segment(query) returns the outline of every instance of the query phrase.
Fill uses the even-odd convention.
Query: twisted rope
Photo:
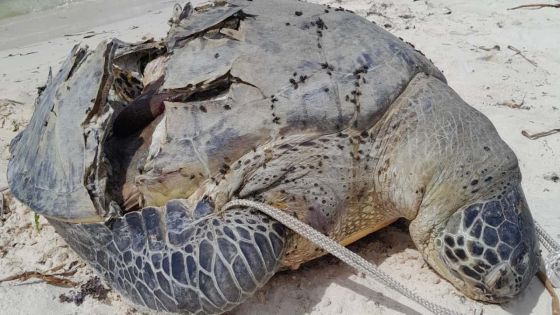
[[[560,287],[560,245],[550,234],[549,235],[539,223],[535,221],[536,232],[540,242],[546,249],[549,253],[549,254],[545,260],[545,268],[546,274],[550,281],[553,287],[557,288]]]
[[[555,252],[560,251],[560,244],[558,244],[551,235],[546,232],[539,223],[535,221],[535,225],[538,238],[541,243],[548,251],[552,253]]]
[[[380,270],[374,265],[353,252],[322,234],[313,228],[287,213],[281,210],[262,203],[248,200],[237,199],[231,201],[224,205],[223,210],[238,206],[254,208],[270,216],[292,230],[338,258],[358,271],[368,275],[385,285],[422,306],[433,313],[439,315],[457,315],[462,313],[454,311],[431,302],[407,288],[387,274]]]

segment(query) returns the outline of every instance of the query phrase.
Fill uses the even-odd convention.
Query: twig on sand
[[[23,281],[33,278],[39,279],[51,285],[62,287],[68,287],[66,288],[74,287],[79,284],[67,279],[61,278],[63,277],[72,276],[77,271],[75,270],[72,271],[51,274],[47,274],[33,271],[29,272],[25,272],[12,276],[7,277],[3,279],[0,279],[0,283],[2,282],[18,280]]]
[[[523,8],[534,9],[539,9],[548,7],[551,8],[560,8],[560,4],[525,4],[527,5],[522,5],[515,7],[506,9],[509,10],[514,10]]]
[[[516,52],[516,56],[518,54],[531,64],[536,67],[537,67],[537,63],[528,58],[518,49],[510,45],[508,45],[508,49],[512,50],[512,51]]]
[[[34,54],[38,52],[36,51],[30,51],[32,52],[23,53],[19,53],[13,54],[11,53],[4,57],[5,58],[7,58],[17,56],[24,56]]]
[[[489,51],[494,50],[500,51],[501,49],[499,45],[494,45],[493,47],[477,46],[474,47],[481,49],[485,51]]]
[[[552,308],[552,314],[555,315],[560,315],[560,302],[551,283],[549,278],[548,278],[544,272],[540,271],[537,274],[537,275],[539,279],[543,284],[551,296],[552,300],[551,306]]]
[[[3,195],[0,195],[0,220],[3,220],[4,218],[4,200]]]
[[[0,106],[3,105],[9,104],[14,105],[23,105],[24,103],[11,99],[0,99]],[[6,190],[2,188],[0,191]]]
[[[64,37],[68,37],[79,36],[87,34],[96,33],[93,31],[86,31],[88,32],[83,32],[67,34],[64,34]]]
[[[513,100],[507,100],[496,104],[500,106],[505,106],[514,109],[520,109],[529,110],[530,108],[531,107],[523,106],[525,103],[525,96],[523,96],[523,99],[519,102],[516,101],[512,99]]]
[[[99,33],[92,33],[87,35],[83,37],[85,39],[90,38],[94,36],[107,33],[108,32],[101,32]]]
[[[11,194],[8,186],[3,186],[1,187],[0,188],[0,220],[4,219],[4,216],[7,212],[4,211],[7,209],[9,210],[9,202],[11,198]]]
[[[80,36],[84,35],[86,35],[82,37],[85,39],[90,38],[94,36],[109,33],[106,31],[100,32],[88,31],[87,32],[83,32],[68,34],[63,35],[66,37]]]
[[[522,135],[532,140],[551,135],[556,133],[560,133],[560,128],[556,128],[558,129],[552,129],[548,131],[535,133],[533,134],[529,134],[526,130],[522,130]]]

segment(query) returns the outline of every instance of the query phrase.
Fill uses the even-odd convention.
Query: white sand
[[[450,85],[468,102],[490,118],[503,138],[517,154],[523,175],[523,187],[534,217],[555,237],[560,237],[560,183],[550,180],[552,173],[560,174],[560,133],[536,140],[530,140],[521,135],[523,128],[532,133],[560,127],[560,39],[560,9],[506,11],[522,1],[460,1],[362,0],[336,1],[312,0],[351,9],[380,25],[388,24],[390,31],[410,42],[427,55],[446,75]],[[4,185],[9,141],[30,117],[37,87],[45,83],[49,66],[55,70],[73,45],[80,40],[94,46],[102,39],[114,37],[130,41],[140,40],[144,36],[163,36],[167,30],[166,22],[171,13],[172,1],[156,1],[114,1],[104,0],[79,5],[69,9],[0,21],[0,174],[0,186]],[[426,313],[424,309],[369,279],[362,278],[331,256],[303,265],[299,271],[277,274],[261,292],[235,310],[232,314],[365,314]],[[391,227],[355,243],[351,248],[409,287],[435,302],[469,314],[550,314],[550,298],[539,281],[534,279],[527,290],[513,302],[502,306],[486,305],[467,299],[429,269],[418,254],[406,233],[399,228]],[[33,215],[20,206],[12,206],[13,211],[0,220],[0,278],[26,271],[47,271],[54,267],[79,260],[50,226],[44,225],[38,234],[33,227]],[[58,294],[69,291],[33,281],[22,284],[12,282],[0,284],[0,314],[135,314],[135,310],[113,292],[106,301],[100,302],[89,298],[80,306],[58,302]],[[78,273],[72,279],[81,283],[93,275],[81,261]],[[106,32],[87,39],[77,36],[62,36],[85,31]],[[507,46],[518,48],[535,66]],[[523,102],[522,110],[505,106]],[[9,104],[1,99],[9,99],[24,103]]]

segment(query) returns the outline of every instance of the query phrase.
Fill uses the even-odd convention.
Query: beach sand
[[[523,187],[534,217],[557,239],[560,235],[560,133],[531,141],[520,133],[523,129],[533,133],[560,127],[560,14],[560,9],[546,8],[538,10],[506,10],[524,3],[520,1],[463,1],[359,0],[337,1],[312,0],[318,2],[351,9],[414,45],[429,57],[445,74],[451,87],[469,103],[490,118],[501,136],[517,154],[523,177]],[[50,66],[54,73],[73,45],[81,41],[93,47],[102,40],[114,37],[127,41],[137,41],[147,38],[165,36],[173,1],[89,1],[63,9],[26,15],[0,21],[0,186],[6,186],[5,172],[7,163],[9,142],[25,125],[31,116],[38,87],[44,85]],[[335,258],[327,256],[302,266],[299,270],[279,273],[256,295],[229,314],[426,314],[424,309],[371,279],[362,277]],[[351,248],[408,287],[434,302],[467,314],[549,314],[551,299],[536,277],[524,292],[512,302],[502,305],[489,305],[469,300],[431,270],[417,252],[403,227],[395,226],[373,234],[353,244]],[[94,275],[42,218],[40,232],[33,226],[33,213],[13,200],[0,220],[0,278],[28,271],[46,272],[63,265],[59,272],[72,268],[79,270],[71,279],[82,284]],[[30,280],[22,283],[16,281],[0,283],[0,314],[132,314],[141,313],[113,292],[102,302],[87,296],[82,306],[59,302],[59,295],[70,290]]]

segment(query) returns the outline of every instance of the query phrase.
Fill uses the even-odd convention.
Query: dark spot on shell
[[[294,89],[297,89],[298,88],[298,84],[295,79],[291,78],[290,78],[289,82],[291,83]]]

